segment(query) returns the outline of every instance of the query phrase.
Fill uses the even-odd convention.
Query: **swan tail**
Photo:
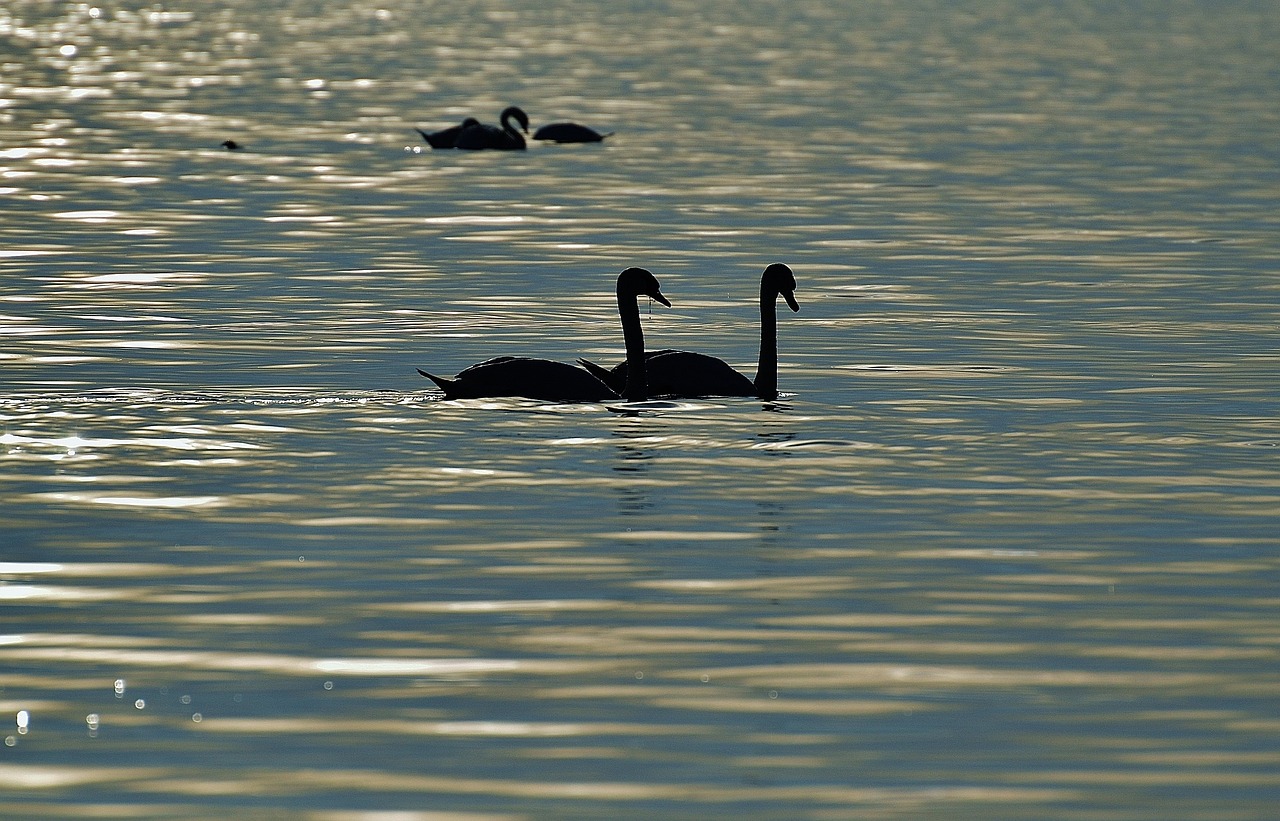
[[[430,133],[416,127],[414,129],[427,143],[432,149],[453,148],[455,135],[452,130],[448,130],[444,133]]]
[[[619,391],[619,386],[615,386],[616,379],[613,373],[609,370],[589,360],[582,358],[577,358],[577,363],[587,371],[614,390]]]
[[[419,368],[417,370],[420,375],[427,378],[437,385],[438,388],[448,396],[452,393],[453,384],[453,380],[436,376]]]

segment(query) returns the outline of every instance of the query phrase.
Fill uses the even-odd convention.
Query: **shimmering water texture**
[[[0,818],[243,818],[316,820],[696,818],[1271,819],[1280,803],[1278,344],[1280,14],[1254,2],[636,2],[58,3],[16,0],[0,10]],[[798,314],[778,302],[778,396],[560,403],[517,398],[445,399],[415,368],[449,376],[497,355],[617,364],[625,354],[613,283],[629,265],[653,271],[672,307],[637,302],[647,348],[701,351],[753,377],[759,348],[761,271],[778,261],[795,271]],[[525,151],[432,150],[421,137],[472,117],[489,124],[515,104],[538,126],[575,121],[614,136],[586,145],[529,140]]]

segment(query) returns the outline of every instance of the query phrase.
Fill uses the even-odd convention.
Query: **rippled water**
[[[0,232],[0,816],[18,818],[992,818],[1263,819],[1280,799],[1278,353],[1280,18],[1269,3],[817,3],[346,2],[54,3],[19,0],[0,10]],[[641,306],[649,346],[697,348],[754,371],[758,274],[776,260],[796,270],[801,313],[780,312],[782,399],[661,402],[627,410],[511,399],[443,402],[413,368],[449,373],[500,353],[620,359],[612,279],[629,264],[655,270],[673,307]],[[532,145],[527,152],[430,152],[415,134],[517,104],[538,124],[569,118],[616,134],[602,145]]]

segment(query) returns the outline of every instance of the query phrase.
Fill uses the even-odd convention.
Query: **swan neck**
[[[643,334],[640,317],[640,313],[636,296],[619,290],[617,296],[619,313],[621,321],[626,352],[627,368],[627,381],[624,391],[624,398],[630,401],[642,401],[647,399],[647,381]]]
[[[775,306],[777,295],[775,291],[762,284],[760,295],[760,344],[757,373],[754,383],[759,397],[765,399],[775,399],[777,395],[778,354],[777,337],[777,326]]]
[[[504,112],[504,114],[501,118],[501,125],[502,129],[511,140],[524,147],[525,143],[523,136],[518,129],[513,126],[510,122],[512,115]]]

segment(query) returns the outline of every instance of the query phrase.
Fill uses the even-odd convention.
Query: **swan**
[[[533,135],[533,139],[549,141],[560,143],[574,143],[599,142],[612,135],[612,132],[602,134],[588,127],[570,122],[547,124],[537,129]]]
[[[457,137],[464,130],[471,127],[481,125],[475,117],[467,117],[458,125],[435,132],[427,132],[417,128],[415,129],[433,149],[454,149]]]
[[[582,368],[556,361],[524,357],[502,356],[482,362],[467,368],[452,378],[439,377],[421,369],[417,372],[435,383],[449,399],[513,396],[560,402],[586,402],[616,399],[621,395],[630,401],[644,401],[647,397],[643,335],[637,298],[643,294],[670,308],[670,303],[661,292],[658,280],[649,270],[630,266],[617,277],[616,294],[628,361],[635,366],[630,372],[634,378],[623,377],[616,389]]]
[[[800,311],[794,295],[796,285],[793,271],[786,264],[776,263],[768,266],[762,274],[760,285],[760,304],[761,324],[760,347],[756,379],[752,381],[720,359],[700,353],[666,349],[652,352],[646,355],[647,378],[650,394],[657,396],[693,397],[720,396],[750,396],[768,400],[777,399],[777,330],[775,310],[776,299],[781,294],[792,311]],[[616,388],[625,383],[631,362],[620,363],[611,370],[580,358],[579,364],[603,381]]]
[[[524,111],[515,106],[508,106],[500,115],[501,127],[477,123],[461,130],[454,143],[455,148],[473,150],[480,149],[523,150],[527,147],[523,136],[508,121],[514,118],[520,125],[522,130],[527,134],[529,121]]]

